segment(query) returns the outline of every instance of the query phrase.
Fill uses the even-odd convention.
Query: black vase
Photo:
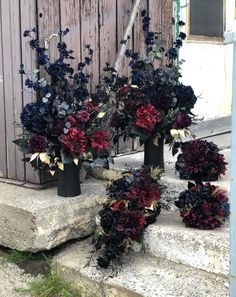
[[[159,168],[164,170],[164,137],[163,135],[159,138],[158,139],[158,146],[157,146],[153,143],[153,139],[152,137],[145,141],[144,148],[144,165],[148,166],[159,167]]]
[[[80,177],[80,170],[81,166],[77,166],[74,162],[70,164],[64,164],[64,170],[58,170],[58,190],[57,192],[59,196],[66,197],[73,197],[77,196],[81,194]]]

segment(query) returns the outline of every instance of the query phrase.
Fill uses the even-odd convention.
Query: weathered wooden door
[[[65,37],[69,47],[75,51],[76,63],[83,57],[86,44],[90,44],[94,51],[94,61],[90,68],[92,75],[91,88],[99,81],[99,76],[106,62],[114,63],[132,4],[132,0],[0,0],[0,124],[0,176],[12,179],[36,183],[40,182],[39,174],[33,171],[30,165],[22,161],[23,156],[12,142],[22,132],[20,127],[16,125],[23,105],[35,99],[31,95],[22,92],[23,82],[19,74],[19,66],[22,62],[27,69],[32,69],[34,62],[34,57],[28,46],[26,39],[22,38],[23,30],[36,27],[41,38],[57,32],[61,29],[70,28],[70,33]],[[173,0],[143,0],[141,9],[147,9],[152,19],[152,29],[162,31],[169,45],[172,41],[172,30]],[[138,14],[130,44],[138,52],[145,50],[140,46],[144,37],[142,31],[141,18]],[[123,151],[135,150],[135,142],[130,142],[122,146]],[[57,39],[50,48],[50,54],[54,56]],[[127,61],[123,61],[124,74],[127,70]]]

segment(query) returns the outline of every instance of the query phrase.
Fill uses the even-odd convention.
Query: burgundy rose
[[[113,205],[113,207],[112,205],[114,211],[124,211],[126,209],[127,205],[124,200],[119,200],[121,199],[117,200],[116,200]]]
[[[84,103],[84,106],[86,110],[90,113],[94,111],[96,111],[98,113],[100,112],[100,108],[97,106],[93,105],[93,103],[89,101],[88,101]]]
[[[59,138],[59,139],[64,146],[68,149],[69,149],[71,153],[81,153],[85,152],[86,148],[86,139],[85,132],[79,129],[75,128],[70,128],[67,134],[62,134]]]
[[[109,132],[108,132],[104,130],[100,129],[95,132],[90,139],[91,141],[91,146],[93,149],[97,149],[98,151],[102,151],[104,149],[108,149],[110,145],[110,136]]]
[[[136,126],[140,127],[145,130],[146,133],[151,133],[155,127],[157,123],[161,122],[162,119],[161,112],[154,107],[153,105],[149,104],[147,106],[141,107],[137,110],[136,115],[137,117],[136,122]]]
[[[101,226],[103,229],[105,233],[107,233],[115,228],[116,220],[115,214],[111,209],[107,208],[104,209],[99,212],[100,218],[100,222]]]
[[[88,122],[90,118],[90,114],[85,110],[81,110],[77,113],[76,117],[79,121],[84,122]]]
[[[38,153],[43,152],[45,151],[46,143],[46,138],[44,136],[36,135],[32,137],[29,141],[30,152],[33,153]]]
[[[68,123],[69,122],[72,128],[73,127],[77,124],[77,121],[75,117],[70,115],[65,118],[65,123]]]
[[[190,116],[187,113],[183,112],[178,112],[176,116],[176,122],[177,128],[184,128],[188,127],[192,124],[192,120]]]

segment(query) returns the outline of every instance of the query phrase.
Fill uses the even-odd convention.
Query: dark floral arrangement
[[[152,138],[154,143],[158,146],[158,138],[164,135],[166,143],[171,143],[175,140],[179,139],[188,135],[191,136],[191,132],[188,127],[191,125],[195,117],[191,111],[195,104],[197,99],[191,86],[186,86],[179,81],[181,75],[177,66],[178,51],[186,37],[185,33],[181,32],[175,42],[173,47],[165,51],[161,36],[160,38],[161,33],[149,31],[150,19],[147,15],[146,11],[142,11],[143,28],[146,37],[145,44],[147,51],[147,55],[143,58],[137,53],[131,50],[126,50],[126,56],[131,59],[129,65],[131,68],[131,76],[126,78],[125,82],[117,88],[117,100],[119,108],[112,118],[111,124],[117,131],[117,135],[114,140],[115,143],[120,136],[125,140],[130,137],[139,137],[141,143],[144,143],[147,139]],[[159,66],[155,68],[155,60],[159,60]],[[181,21],[178,25],[182,26],[185,24]]]
[[[229,215],[229,206],[227,194],[225,190],[221,188],[210,183],[202,184],[204,183],[199,183],[195,184],[190,182],[188,184],[188,189],[180,194],[179,200],[174,203],[180,209],[180,213],[184,223],[188,226],[201,229],[213,229],[221,226],[225,220]]]
[[[220,176],[225,174],[226,168],[227,163],[225,162],[224,155],[219,153],[219,149],[215,143],[197,139],[182,143],[177,143],[175,144],[177,151],[179,146],[182,153],[178,155],[177,160],[175,166],[176,170],[180,173],[180,178],[185,179],[190,179],[202,181],[212,181],[217,180]]]
[[[28,73],[22,64],[20,68],[20,74],[26,77],[25,84],[27,92],[36,93],[38,101],[27,104],[23,109],[21,115],[21,125],[24,130],[22,137],[14,141],[25,154],[32,154],[30,160],[33,166],[37,169],[47,167],[53,174],[58,166],[62,171],[65,164],[74,162],[78,164],[80,160],[91,160],[100,156],[105,157],[108,155],[111,138],[106,123],[106,109],[110,94],[108,88],[104,85],[98,85],[94,93],[90,94],[89,89],[89,83],[90,75],[86,73],[85,68],[92,63],[93,50],[90,45],[86,45],[87,55],[82,62],[77,65],[77,69],[73,69],[68,61],[75,58],[72,56],[73,51],[68,49],[65,42],[60,41],[57,46],[58,54],[58,58],[51,62],[47,50],[48,44],[41,45],[38,39],[34,37],[36,29],[24,31],[24,37],[29,38],[29,46],[37,53],[36,69]],[[56,36],[60,36],[60,40],[69,32],[69,28],[64,31],[60,31]]]
[[[120,265],[122,256],[126,252],[132,249],[132,245],[135,241],[139,243],[141,242],[145,228],[156,221],[156,217],[159,215],[161,210],[160,201],[161,194],[159,185],[157,181],[160,177],[160,170],[143,168],[144,169],[135,170],[132,175],[123,177],[117,180],[113,181],[111,185],[106,189],[109,197],[107,202],[103,207],[99,214],[100,218],[100,229],[94,240],[96,250],[103,254],[98,257],[97,262],[98,266],[102,268],[106,268],[111,264]]]

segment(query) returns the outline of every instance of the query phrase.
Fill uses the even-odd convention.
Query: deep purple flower
[[[208,181],[217,180],[220,176],[225,174],[226,168],[226,163],[223,155],[219,153],[219,149],[213,142],[209,142],[205,140],[196,139],[194,140],[182,143],[181,146],[182,153],[178,155],[177,160],[175,165],[176,169],[180,173],[180,177],[184,179],[190,179],[204,181]]]
[[[33,153],[38,153],[43,152],[45,151],[46,143],[46,138],[44,136],[38,135],[36,135],[31,138],[30,137],[29,144],[30,152]]]
[[[191,125],[192,124],[192,120],[190,116],[187,113],[183,112],[178,112],[176,116],[176,122],[177,128],[185,128]]]

